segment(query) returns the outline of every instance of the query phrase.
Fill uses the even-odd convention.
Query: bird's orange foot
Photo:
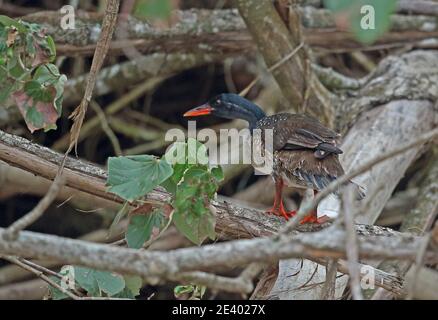
[[[318,218],[316,212],[307,216],[300,221],[300,224],[310,223],[314,223],[321,224],[326,222],[329,221],[330,218],[326,215],[322,216]]]
[[[290,211],[286,211],[283,205],[282,204],[279,206],[274,206],[266,211],[267,214],[272,214],[277,216],[281,216],[285,218],[287,220],[292,217],[296,215],[296,211],[294,210]]]

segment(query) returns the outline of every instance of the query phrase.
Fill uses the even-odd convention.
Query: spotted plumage
[[[272,174],[276,187],[276,195],[273,208],[271,212],[282,215],[287,219],[290,215],[283,207],[281,192],[284,184],[293,187],[308,189],[312,189],[317,192],[325,188],[334,180],[345,173],[339,160],[339,156],[342,152],[338,145],[339,134],[321,124],[318,120],[303,114],[280,113],[268,116],[255,104],[235,94],[222,94],[210,100],[207,104],[189,111],[184,116],[194,116],[210,114],[229,119],[239,118],[248,121],[250,130],[259,129],[263,132],[259,140],[253,135],[253,141],[263,150],[265,141],[263,131],[272,129],[273,137],[273,151],[271,155],[273,162]],[[363,189],[351,181],[350,183],[355,185],[357,197],[359,199],[364,197]],[[317,221],[314,216],[309,221]]]
[[[256,123],[255,128],[262,129],[272,129],[274,138],[273,145],[274,152],[273,159],[273,174],[274,180],[283,179],[286,185],[299,188],[310,188],[317,191],[324,189],[327,185],[338,177],[345,173],[339,161],[338,155],[343,152],[337,146],[340,135],[332,130],[325,127],[317,120],[306,115],[296,114],[282,113],[264,117]],[[358,188],[357,197],[360,198],[364,197],[362,190]]]

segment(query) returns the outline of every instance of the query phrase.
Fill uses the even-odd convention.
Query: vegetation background
[[[437,98],[438,92],[438,1],[413,0],[325,0],[195,0],[7,1],[0,2],[0,231],[0,299],[378,299],[437,298],[438,229],[435,223],[438,210]],[[273,201],[274,187],[270,177],[254,176],[251,166],[237,165],[218,167],[168,163],[162,157],[171,143],[163,138],[170,128],[187,129],[184,112],[223,92],[238,93],[260,105],[268,114],[283,112],[306,112],[343,134],[343,166],[369,189],[366,201],[359,206],[343,196],[340,217],[329,226],[304,226],[262,213]],[[197,122],[198,128],[243,128],[245,123],[209,117]],[[308,210],[301,193],[288,188],[286,206],[290,209]],[[364,286],[372,273],[376,286]],[[361,10],[364,6],[373,7],[373,14]],[[61,27],[74,23],[72,30]],[[315,206],[322,196],[310,204]]]

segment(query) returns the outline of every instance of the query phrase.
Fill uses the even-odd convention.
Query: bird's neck
[[[257,121],[258,121],[266,116],[265,112],[258,106],[250,101],[246,100],[245,100],[240,103],[240,104],[236,111],[237,111],[235,114],[236,118],[242,119],[248,122],[250,131],[251,130],[253,130],[256,126]]]

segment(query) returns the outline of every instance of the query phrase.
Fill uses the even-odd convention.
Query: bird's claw
[[[294,210],[290,211],[286,211],[282,203],[280,206],[274,206],[265,212],[268,214],[270,214],[283,217],[287,220],[292,217],[296,215],[296,211]]]
[[[311,214],[307,216],[300,221],[300,224],[311,223],[322,224],[330,220],[330,218],[326,215],[322,216],[318,218],[316,214],[315,212],[315,214]]]

